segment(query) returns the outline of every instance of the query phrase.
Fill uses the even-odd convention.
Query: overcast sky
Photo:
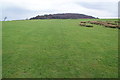
[[[0,18],[0,20],[4,18],[6,15],[8,18],[8,20],[16,20],[29,18],[39,15],[47,14],[64,13],[77,13],[89,15],[96,17],[103,18],[113,18],[118,17],[118,1],[120,0],[0,0],[0,7],[2,10],[2,11],[0,10],[0,16],[2,12],[2,18]]]

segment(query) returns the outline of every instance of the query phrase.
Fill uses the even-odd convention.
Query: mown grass
[[[92,28],[78,26],[80,21],[85,21],[94,20],[92,19],[83,19],[61,20],[63,19],[56,20],[52,19],[54,20],[37,20],[15,21],[7,21],[3,22],[3,74],[3,78],[114,78],[118,77],[118,29],[108,28],[100,26],[94,25],[94,27]]]
[[[0,21],[0,80],[2,77],[2,21]]]

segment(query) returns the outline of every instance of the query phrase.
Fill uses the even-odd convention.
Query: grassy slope
[[[2,77],[2,22],[0,20],[0,80]]]
[[[15,21],[3,22],[3,77],[7,77],[28,78],[30,77],[35,78],[59,78],[57,77],[64,78],[71,78],[75,77],[86,78],[91,78],[96,77],[94,78],[109,77],[116,77],[118,76],[117,71],[118,71],[117,67],[118,55],[118,31],[117,29],[107,28],[99,26],[94,25],[94,27],[93,28],[81,27],[78,25],[80,21],[87,21],[84,19],[82,20],[42,20],[20,21]]]

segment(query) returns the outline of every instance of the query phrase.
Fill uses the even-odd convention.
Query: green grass
[[[0,20],[0,80],[2,77],[2,22]]]
[[[93,19],[85,19],[61,20],[63,19],[56,20],[52,19],[54,20],[37,20],[15,21],[7,21],[3,22],[3,53],[3,78],[117,78],[118,76],[118,29],[108,28],[100,26],[94,25],[94,27],[93,28],[83,27],[79,26],[80,21],[88,21]]]

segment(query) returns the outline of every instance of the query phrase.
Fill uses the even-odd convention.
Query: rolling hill
[[[87,15],[83,14],[71,13],[63,13],[61,14],[55,14],[43,15],[39,16],[41,15],[39,15],[35,17],[30,18],[30,20],[35,19],[95,19],[97,18]]]

